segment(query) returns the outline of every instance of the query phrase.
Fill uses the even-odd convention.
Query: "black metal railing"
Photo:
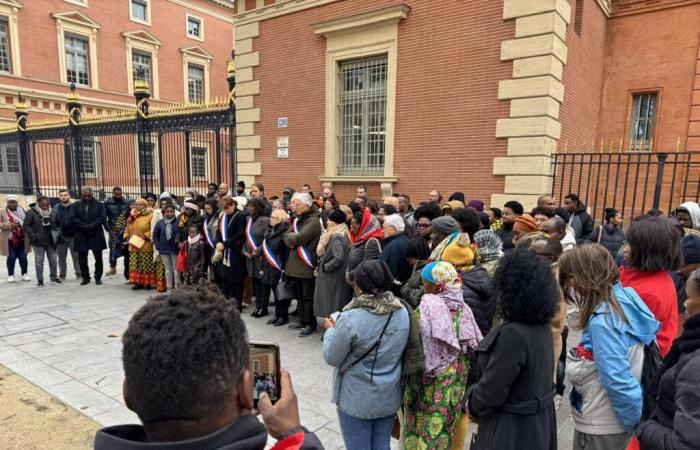
[[[603,220],[605,208],[612,207],[618,209],[625,218],[631,218],[654,208],[669,213],[681,203],[688,201],[698,202],[700,198],[700,152],[656,152],[579,153],[558,153],[553,155],[552,161],[553,185],[552,194],[560,201],[569,193],[578,194],[580,198],[588,207],[596,220]]]

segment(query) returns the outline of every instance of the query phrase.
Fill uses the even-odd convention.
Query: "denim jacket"
[[[408,340],[409,330],[409,317],[405,308],[395,311],[387,328],[378,349],[372,352],[360,362],[345,370],[347,366],[356,361],[374,345],[390,315],[375,315],[361,308],[342,312],[337,319],[335,327],[328,329],[324,337],[323,346],[324,358],[327,363],[335,368],[333,377],[332,400],[342,412],[360,419],[374,419],[386,417],[396,413],[402,404],[401,371],[401,357]],[[340,374],[342,368],[344,373]]]

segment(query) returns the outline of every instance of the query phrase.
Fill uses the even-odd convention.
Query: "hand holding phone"
[[[258,402],[263,395],[267,395],[272,403],[276,402],[280,397],[280,358],[279,345],[272,343],[250,342],[250,365],[253,375],[252,385],[254,405],[257,409]]]
[[[274,406],[266,393],[262,395],[258,403],[258,410],[261,415],[270,435],[277,439],[288,431],[300,426],[297,396],[293,390],[290,376],[288,372],[281,370],[280,374],[281,396]]]

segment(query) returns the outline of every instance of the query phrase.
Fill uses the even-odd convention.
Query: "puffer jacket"
[[[570,216],[569,225],[574,231],[577,244],[582,244],[586,239],[594,231],[594,222],[592,218],[588,213],[586,209],[586,205],[582,202],[580,200],[574,213]]]
[[[496,303],[492,298],[493,289],[491,280],[486,269],[480,265],[466,272],[460,273],[463,284],[463,294],[464,302],[470,307],[481,332],[482,336],[486,336],[491,330]]]
[[[614,258],[618,252],[625,242],[625,235],[624,231],[616,227],[612,227],[607,225],[602,225],[594,229],[594,230],[586,239],[591,242],[598,243],[606,248]],[[602,237],[600,235],[602,229]]]
[[[639,296],[631,288],[623,288],[618,282],[613,291],[624,312],[629,324],[608,311],[606,304],[601,305],[591,317],[583,330],[580,346],[590,355],[579,354],[576,347],[567,354],[566,377],[571,383],[573,387],[570,397],[571,411],[575,429],[583,433],[594,434],[613,434],[633,431],[641,416],[643,392],[640,383],[644,357],[644,346],[654,341],[659,324]]]

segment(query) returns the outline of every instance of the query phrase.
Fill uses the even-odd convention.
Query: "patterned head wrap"
[[[361,225],[357,234],[351,232],[350,235],[353,244],[366,241],[372,238],[382,239],[383,235],[381,227],[377,218],[371,214],[370,210],[366,208],[363,212],[363,216]]]
[[[421,278],[426,281],[437,286],[438,292],[450,292],[461,291],[462,285],[461,279],[453,265],[444,261],[435,261],[425,266],[421,273]]]

